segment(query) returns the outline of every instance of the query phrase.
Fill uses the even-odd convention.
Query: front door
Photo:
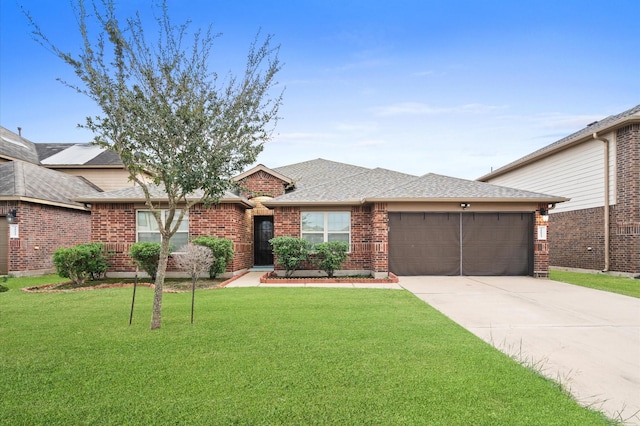
[[[273,256],[272,247],[268,240],[273,239],[273,216],[254,216],[254,266],[260,266],[273,265]]]

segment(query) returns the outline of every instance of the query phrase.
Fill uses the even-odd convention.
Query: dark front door
[[[268,240],[273,238],[273,216],[256,216],[254,219],[254,265],[258,266],[273,265],[273,256],[272,247]]]

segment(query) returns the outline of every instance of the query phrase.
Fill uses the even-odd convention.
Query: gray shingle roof
[[[601,132],[632,119],[640,120],[640,104],[619,114],[609,116],[601,120],[591,124],[580,130],[557,141],[493,171],[477,179],[483,181],[502,174],[509,170],[516,168],[520,165],[526,164],[539,157],[542,157],[554,151],[561,149],[566,146],[570,146],[574,143],[578,142],[583,139],[591,137],[595,133]]]
[[[357,174],[369,171],[370,169],[353,165],[321,159],[317,159],[276,168],[272,168],[277,172],[289,177],[294,181],[296,188],[302,188],[313,185],[313,186],[344,179]]]
[[[39,164],[39,159],[36,150],[36,144],[12,132],[5,128],[0,126],[0,156],[21,160],[34,164]]]
[[[521,200],[547,202],[553,201],[557,202],[567,200],[561,197],[489,184],[487,183],[451,177],[430,173],[393,188],[389,188],[369,197],[370,201],[381,200],[461,200],[490,200],[494,201],[503,200],[517,201]]]
[[[428,174],[421,177],[379,168],[371,169],[319,159],[303,163],[277,168],[278,172],[283,174],[297,173],[302,184],[296,186],[295,190],[263,203],[270,206],[281,205],[312,204],[324,205],[331,204],[359,204],[365,202],[385,201],[389,202],[400,201],[471,201],[476,200],[513,202],[511,201],[555,202],[567,201],[565,198],[510,188],[474,181],[433,174]]]
[[[293,203],[298,202],[308,203],[312,202],[353,203],[359,203],[365,198],[382,189],[397,186],[417,178],[416,176],[380,168],[372,169],[358,168],[358,170],[352,170],[355,174],[344,175],[333,179],[323,176],[319,184],[313,184],[311,179],[306,179],[306,186],[298,187],[293,191],[276,198],[277,202]],[[344,170],[350,170],[346,166]]]
[[[27,198],[77,207],[84,207],[81,203],[72,200],[82,195],[99,193],[99,190],[82,178],[51,170],[36,165],[21,161],[11,161],[0,165],[0,197],[15,198]]]
[[[95,193],[84,196],[75,197],[76,201],[88,203],[129,202],[142,202],[146,200],[144,192],[141,187],[136,185],[131,187],[111,191]],[[239,196],[229,191],[227,191],[219,201],[223,203],[230,203],[235,202],[244,204],[248,206],[253,206],[246,198]],[[152,200],[166,200],[167,197],[163,187],[150,184],[149,189]],[[201,190],[197,190],[190,198],[200,198],[203,194]]]

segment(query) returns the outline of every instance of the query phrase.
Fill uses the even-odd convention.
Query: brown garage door
[[[389,213],[389,270],[398,275],[531,275],[533,268],[533,215],[528,213],[408,213]]]

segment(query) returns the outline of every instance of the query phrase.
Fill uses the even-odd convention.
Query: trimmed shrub
[[[314,260],[314,264],[318,266],[318,268],[326,272],[329,278],[333,278],[334,272],[340,268],[348,256],[347,253],[349,248],[348,243],[340,241],[334,241],[332,242],[327,242],[316,244],[313,248],[316,253]]]
[[[99,243],[85,243],[67,248],[60,248],[54,251],[53,256],[53,262],[59,276],[69,278],[77,285],[83,285],[88,278],[95,279],[101,278],[109,267],[103,244]]]
[[[281,236],[269,240],[273,247],[273,252],[276,257],[276,263],[285,269],[285,275],[287,278],[291,277],[295,270],[300,267],[303,263],[309,259],[309,251],[311,246],[309,242],[300,238],[298,238],[287,236]]]
[[[132,245],[130,249],[130,255],[144,271],[146,271],[150,278],[155,281],[157,272],[161,248],[161,244],[153,242],[137,242]]]
[[[211,250],[215,259],[209,270],[209,275],[211,279],[216,278],[217,275],[225,272],[234,255],[233,244],[230,239],[207,236],[201,236],[192,240],[192,243],[207,247]]]

